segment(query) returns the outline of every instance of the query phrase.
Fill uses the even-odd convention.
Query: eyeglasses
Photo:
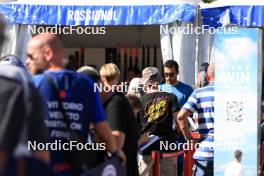
[[[164,76],[167,77],[174,77],[175,73],[164,73]]]

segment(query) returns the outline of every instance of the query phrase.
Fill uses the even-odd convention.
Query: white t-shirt
[[[236,161],[232,161],[234,162],[229,163],[226,168],[225,171],[225,175],[223,176],[242,176],[243,174],[243,168],[241,164]]]

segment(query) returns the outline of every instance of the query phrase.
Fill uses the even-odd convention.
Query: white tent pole
[[[196,79],[198,74],[199,64],[200,64],[199,59],[199,42],[200,34],[196,33],[195,44],[196,42],[195,47],[195,75],[194,73],[195,77],[195,85],[197,85],[197,79]],[[196,8],[195,21],[195,27],[194,25],[195,29],[197,27],[202,27],[201,22],[201,16],[199,2],[196,1],[196,6],[195,4]]]
[[[160,39],[162,56],[163,60],[163,64],[168,60],[172,59],[173,57],[172,50],[173,52],[171,41],[171,36],[169,31],[170,25],[168,24],[164,25],[160,25]],[[166,30],[167,29],[169,30]]]

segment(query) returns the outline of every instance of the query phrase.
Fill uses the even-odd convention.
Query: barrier
[[[180,151],[173,153],[161,153],[158,151],[152,151],[151,155],[152,157],[152,161],[142,173],[140,176],[145,176],[151,168],[153,172],[153,176],[160,176],[161,171],[160,168],[160,158],[176,157],[184,153],[184,151]]]
[[[152,161],[148,166],[143,172],[140,176],[145,176],[151,168],[153,172],[153,176],[160,176],[160,159],[161,157],[165,158],[178,156],[184,153],[184,170],[183,175],[186,176],[192,176],[192,169],[194,162],[194,161],[192,158],[193,155],[195,151],[193,150],[190,150],[186,151],[180,151],[173,153],[161,153],[158,151],[153,151],[152,154]],[[192,135],[193,139],[199,139],[200,137],[199,133],[197,132],[192,132]]]
[[[193,150],[187,150],[189,151],[185,151],[184,160],[184,176],[192,176],[192,168],[194,164],[194,159],[193,161],[192,157],[195,151]],[[192,138],[195,139],[199,139],[200,137],[199,133],[197,132],[192,132]]]
[[[153,171],[153,176],[160,176],[160,156],[161,156],[160,152],[156,151],[155,151],[153,152],[152,153],[152,160],[154,160],[153,169],[152,167]]]

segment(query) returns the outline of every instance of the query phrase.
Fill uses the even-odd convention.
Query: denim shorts
[[[193,176],[212,176],[214,175],[213,166],[213,161],[197,160],[195,160],[195,161],[192,171],[193,169]]]

